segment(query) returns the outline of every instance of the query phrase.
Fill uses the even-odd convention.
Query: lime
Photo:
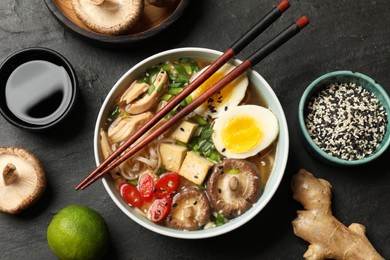
[[[77,259],[98,259],[103,257],[108,248],[109,242],[109,234],[107,226],[101,215],[94,210],[84,206],[76,205],[70,205],[59,211],[53,218],[47,230],[47,237],[48,243],[51,249],[57,257],[64,260]]]

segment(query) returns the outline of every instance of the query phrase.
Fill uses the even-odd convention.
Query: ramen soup
[[[243,214],[253,206],[261,195],[273,166],[277,138],[279,130],[276,116],[266,106],[246,75],[242,75],[216,94],[169,130],[153,141],[132,157],[113,170],[111,174],[122,197],[128,204],[153,222],[176,229],[189,231],[216,227]],[[149,68],[118,97],[107,119],[107,129],[100,130],[102,155],[105,159],[124,142],[172,98],[179,93],[209,64],[205,61],[185,58],[173,61],[168,61]],[[186,105],[190,103],[235,67],[227,63],[158,123],[162,124]]]

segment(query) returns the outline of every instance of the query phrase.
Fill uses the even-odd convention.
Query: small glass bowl
[[[364,164],[373,161],[386,151],[390,144],[390,100],[388,95],[384,89],[370,77],[360,73],[348,71],[336,71],[323,75],[311,83],[304,92],[300,100],[298,113],[299,125],[304,140],[305,148],[319,160],[335,166],[354,166]],[[380,145],[373,154],[364,158],[356,160],[346,160],[330,155],[315,144],[307,130],[305,122],[305,109],[313,95],[326,87],[332,83],[354,83],[357,85],[361,86],[375,95],[375,96],[385,108],[387,115],[387,125],[385,134]]]
[[[35,131],[41,131],[50,129],[62,122],[70,113],[76,101],[78,93],[78,84],[76,74],[72,66],[68,60],[60,54],[48,48],[36,47],[28,48],[16,52],[7,57],[0,67],[0,113],[7,121],[13,125],[26,130]],[[65,102],[62,106],[61,111],[56,111],[58,115],[49,119],[46,123],[39,123],[29,122],[12,112],[6,99],[6,89],[7,83],[13,72],[25,64],[32,61],[44,61],[58,66],[63,68],[68,76],[70,83],[67,89],[67,97]],[[33,78],[36,75],[32,75]]]

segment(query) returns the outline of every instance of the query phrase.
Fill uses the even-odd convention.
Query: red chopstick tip
[[[303,16],[299,19],[298,19],[296,23],[299,28],[301,29],[305,27],[305,26],[309,24],[309,21],[307,17],[305,16]]]
[[[278,8],[280,12],[283,12],[289,8],[290,6],[289,2],[287,0],[283,0],[282,2],[278,4],[277,8]]]

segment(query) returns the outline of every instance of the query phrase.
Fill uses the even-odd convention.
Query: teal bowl
[[[336,71],[324,75],[312,82],[304,92],[301,98],[299,105],[298,118],[299,116],[299,125],[304,141],[305,146],[310,153],[312,154],[318,159],[329,164],[336,166],[354,166],[364,164],[373,161],[386,151],[390,144],[390,98],[384,89],[370,77],[360,73],[348,71]],[[387,114],[387,120],[386,131],[381,143],[374,153],[361,159],[353,160],[346,160],[330,155],[319,147],[312,139],[308,132],[305,122],[305,110],[311,98],[319,91],[325,88],[332,83],[354,83],[357,85],[361,86],[375,95],[385,109]]]

